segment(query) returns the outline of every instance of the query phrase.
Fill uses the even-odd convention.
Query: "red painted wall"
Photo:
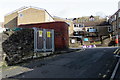
[[[54,22],[40,23],[32,24],[20,25],[17,27],[28,28],[33,28],[34,27],[46,29],[54,29],[55,33],[55,49],[64,49],[69,47],[69,39],[68,28],[68,24],[66,22],[58,21],[59,22]]]

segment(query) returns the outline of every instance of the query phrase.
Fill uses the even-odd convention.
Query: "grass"
[[[91,45],[93,45],[96,44],[94,45],[101,44],[101,42],[99,41],[95,42],[89,44]]]

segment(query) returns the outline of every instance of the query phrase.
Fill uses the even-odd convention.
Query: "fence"
[[[50,29],[43,29],[37,28],[33,28],[34,30],[34,52],[42,51],[43,52],[52,51],[53,53],[54,49],[54,30]]]

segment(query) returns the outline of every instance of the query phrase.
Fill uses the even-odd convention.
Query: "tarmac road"
[[[12,78],[110,78],[112,72],[116,62],[116,59],[113,54],[116,49],[117,48],[90,48],[92,49],[87,49],[83,51],[72,52],[70,53],[62,54],[55,56],[50,57],[45,59],[34,61],[26,65],[22,66],[23,67],[29,69],[31,69],[32,70],[15,76],[9,76]],[[2,75],[6,74],[4,70],[3,72],[5,73]],[[7,73],[9,73],[8,70]]]

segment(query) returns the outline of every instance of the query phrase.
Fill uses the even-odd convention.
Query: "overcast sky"
[[[64,18],[71,18],[85,16],[95,15],[93,16],[100,15],[102,16],[107,15],[111,15],[115,13],[118,9],[118,4],[119,0],[1,0],[0,3],[0,22],[2,21],[3,23],[4,19],[4,15],[6,15],[6,14],[15,10],[24,6],[30,6],[42,8],[46,9],[52,16],[56,16]]]

